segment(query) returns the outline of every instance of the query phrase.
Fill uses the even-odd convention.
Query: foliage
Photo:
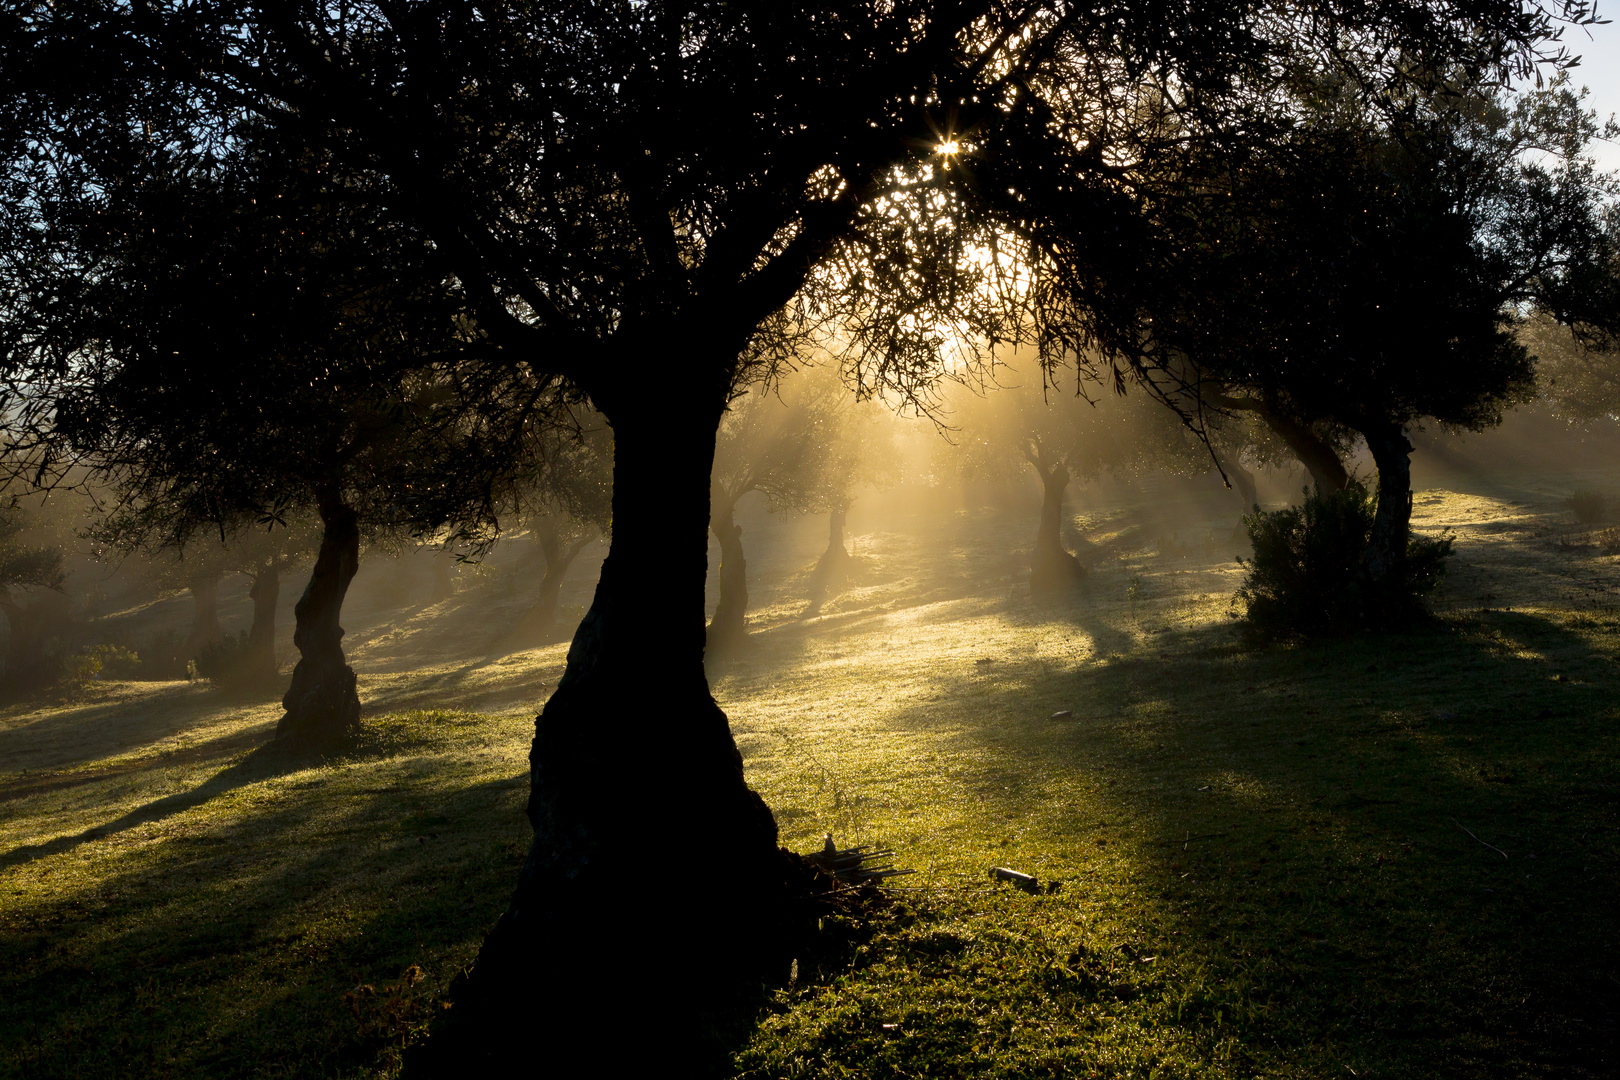
[[[1308,490],[1302,505],[1273,511],[1257,510],[1243,519],[1253,548],[1252,559],[1239,559],[1249,571],[1237,595],[1244,606],[1248,626],[1259,636],[1271,638],[1314,637],[1342,634],[1371,627],[1384,628],[1410,623],[1425,611],[1421,601],[1439,587],[1453,543],[1450,535],[1437,538],[1409,537],[1405,563],[1399,578],[1376,584],[1368,580],[1364,570],[1364,553],[1375,523],[1376,497],[1357,482],[1336,493]]]
[[[253,668],[248,631],[234,635],[226,634],[218,640],[203,645],[195,658],[195,674],[223,688],[240,689],[263,674]]]
[[[1581,524],[1599,524],[1609,520],[1611,513],[1611,500],[1603,493],[1588,489],[1574,491],[1569,500],[1569,508]]]

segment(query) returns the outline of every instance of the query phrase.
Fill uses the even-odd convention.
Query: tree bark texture
[[[277,675],[275,648],[276,619],[280,588],[279,569],[273,565],[260,568],[254,576],[249,594],[253,604],[253,616],[248,635],[244,674],[256,685],[273,681]]]
[[[1041,592],[1071,584],[1085,577],[1085,571],[1076,557],[1063,546],[1061,534],[1063,497],[1071,475],[1061,462],[1048,467],[1032,462],[1043,483],[1043,504],[1031,564],[1031,588]]]
[[[1373,526],[1363,561],[1365,575],[1375,586],[1398,580],[1406,557],[1413,503],[1410,458],[1413,448],[1401,424],[1375,421],[1360,428],[1378,469],[1378,497]]]
[[[452,1031],[436,1054],[454,1056],[459,1075],[481,1075],[512,1052],[533,1055],[535,1025],[545,1025],[560,1038],[578,1039],[581,1031],[618,1028],[631,1009],[638,1029],[701,998],[706,985],[753,970],[770,953],[780,928],[785,872],[772,813],[748,785],[726,717],[709,693],[704,666],[709,481],[719,414],[672,407],[653,415],[616,416],[612,538],[592,605],[575,634],[561,681],[538,719],[531,754],[531,791],[527,811],[535,836],[508,909],[486,939],[469,978],[457,988]],[[675,989],[644,1009],[637,1003],[648,979]]]
[[[710,527],[720,544],[719,601],[707,631],[707,643],[710,648],[723,648],[741,641],[746,635],[746,614],[748,601],[746,561],[741,538],[743,529],[734,523],[735,502],[714,505]]]
[[[276,736],[304,748],[319,749],[338,744],[358,726],[361,712],[355,673],[347,664],[341,646],[341,610],[346,592],[358,568],[359,531],[357,513],[343,502],[335,484],[322,490],[318,502],[324,528],[318,556],[306,589],[295,607],[296,628],[293,641],[301,654],[283,702],[286,712],[278,724]]]

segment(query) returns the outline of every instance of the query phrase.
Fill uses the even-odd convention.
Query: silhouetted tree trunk
[[[1257,503],[1257,485],[1255,475],[1242,464],[1237,457],[1221,460],[1222,467],[1234,490],[1242,503],[1243,513],[1247,514],[1252,513]]]
[[[829,588],[847,579],[852,559],[845,545],[845,535],[848,509],[853,500],[846,498],[835,504],[829,515],[828,546],[820,557],[812,574],[812,582],[808,604],[801,618],[809,618],[818,614],[826,598]]]
[[[318,493],[318,505],[324,528],[318,556],[307,587],[295,608],[296,625],[294,641],[301,655],[283,702],[286,712],[278,724],[276,737],[310,749],[336,745],[359,724],[360,710],[355,672],[346,663],[340,642],[344,632],[339,622],[345,594],[358,568],[359,531],[357,513],[343,502],[336,484],[329,484]]]
[[[273,681],[277,675],[275,644],[277,605],[279,598],[279,569],[273,563],[260,569],[254,576],[249,593],[253,603],[253,617],[248,635],[244,675],[256,685]]]
[[[1306,468],[1314,484],[1326,494],[1343,490],[1349,484],[1349,475],[1335,449],[1307,425],[1293,418],[1270,402],[1259,398],[1218,396],[1215,401],[1224,407],[1254,413],[1283,441]]]
[[[435,1051],[447,1075],[485,1075],[484,1066],[516,1051],[530,1063],[546,1057],[534,1029],[544,1024],[556,1039],[577,1035],[576,1022],[599,1031],[623,1012],[639,978],[676,984],[675,1000],[660,999],[652,1012],[689,1007],[711,981],[750,972],[779,944],[785,869],[771,812],[744,781],[742,762],[725,715],[710,695],[703,667],[709,488],[719,410],[666,401],[657,412],[607,412],[615,430],[613,534],[591,607],[575,633],[564,674],[538,720],[531,755],[531,791],[527,812],[536,834],[509,907],[487,938],[448,1018],[455,1027]],[[678,1048],[657,1047],[673,1061],[680,1061]]]
[[[1061,533],[1063,497],[1071,475],[1061,462],[1047,465],[1041,449],[1037,446],[1033,452],[1026,452],[1026,457],[1041,479],[1043,487],[1043,501],[1040,520],[1031,561],[1031,589],[1041,591],[1072,584],[1084,577],[1085,572],[1078,559],[1063,546]]]
[[[721,556],[718,605],[707,630],[707,642],[710,647],[723,647],[740,641],[746,634],[746,613],[748,600],[746,563],[741,538],[742,528],[734,523],[735,500],[714,506],[711,528],[720,544]]]
[[[588,533],[565,545],[559,532],[554,528],[542,528],[536,537],[545,563],[536,603],[525,613],[513,635],[523,642],[547,640],[556,627],[556,615],[561,585],[571,565],[592,539]]]
[[[1305,466],[1314,484],[1325,493],[1339,492],[1349,484],[1349,475],[1337,453],[1330,444],[1305,425],[1271,408],[1261,412],[1262,419],[1288,446]]]
[[[218,589],[221,575],[216,572],[198,575],[187,582],[194,604],[194,619],[183,650],[185,660],[195,659],[203,649],[220,641],[223,635],[218,616]]]
[[[828,546],[818,561],[816,572],[827,579],[846,573],[851,558],[846,547],[845,536],[848,510],[852,500],[845,499],[838,502],[829,513],[829,525]]]
[[[1410,457],[1413,448],[1400,424],[1374,422],[1360,428],[1378,469],[1378,498],[1373,527],[1363,561],[1366,576],[1377,585],[1397,578],[1406,558],[1412,510],[1412,492]]]

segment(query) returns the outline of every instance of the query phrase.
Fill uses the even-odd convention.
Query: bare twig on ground
[[[1502,855],[1503,859],[1508,861],[1509,857],[1506,852],[1499,848],[1482,840],[1470,830],[1463,826],[1453,817],[1453,822],[1459,828],[1482,845]]]

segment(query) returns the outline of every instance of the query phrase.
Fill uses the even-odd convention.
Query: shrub
[[[161,630],[156,632],[140,650],[142,659],[139,669],[132,677],[150,681],[171,681],[186,678],[186,658],[180,656],[185,639],[179,631]]]
[[[1610,513],[1610,501],[1604,494],[1590,490],[1578,490],[1568,499],[1568,504],[1576,519],[1583,524],[1598,524],[1608,520]]]
[[[1365,576],[1361,561],[1373,528],[1376,496],[1354,483],[1341,492],[1308,491],[1303,505],[1274,511],[1257,510],[1243,519],[1253,548],[1253,558],[1242,561],[1249,571],[1238,592],[1251,631],[1268,638],[1311,637],[1346,633],[1370,627],[1383,628],[1410,623],[1427,613],[1422,600],[1439,587],[1454,542],[1449,535],[1436,538],[1409,537],[1406,562],[1399,575],[1374,586]]]
[[[237,686],[250,681],[252,676],[248,666],[248,635],[246,631],[236,636],[227,634],[217,642],[203,646],[196,657],[195,670],[198,677],[207,679],[218,686]]]
[[[130,678],[140,665],[140,659],[134,652],[120,645],[104,644],[82,650],[64,658],[60,666],[57,686],[71,694],[83,690],[92,682],[102,678],[121,679]]]
[[[134,678],[141,669],[142,661],[137,653],[126,647],[114,644],[101,644],[87,650],[87,655],[92,656],[100,662],[100,677],[121,680]]]

